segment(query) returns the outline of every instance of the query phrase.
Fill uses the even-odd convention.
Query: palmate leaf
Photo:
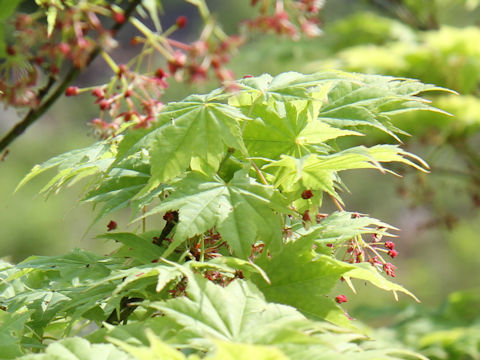
[[[118,249],[116,256],[121,256],[130,257],[142,263],[150,263],[152,260],[157,259],[162,255],[162,249],[156,245],[152,244],[152,233],[144,233],[140,235],[132,233],[112,232],[114,233],[107,233],[97,236],[99,238],[108,239],[120,242],[124,245],[123,249]]]
[[[208,360],[249,360],[253,359],[258,360],[290,360],[280,350],[272,346],[268,346],[245,344],[215,340],[215,350],[211,351],[212,355],[208,355],[203,359]],[[108,340],[117,345],[123,350],[132,355],[139,360],[199,360],[200,356],[194,355],[186,356],[181,352],[168,345],[155,336],[151,331],[147,331],[147,335],[150,345],[149,347],[143,346],[134,346],[126,342],[110,338]]]
[[[326,141],[348,135],[363,135],[357,132],[339,129],[317,120],[321,102],[316,100],[306,101],[296,100],[282,103],[282,107],[264,104],[256,105],[251,112],[251,117],[257,119],[246,123],[243,135],[250,157],[263,157],[271,159],[279,159],[282,154],[298,157],[314,152],[319,152]],[[329,147],[323,146],[324,153]]]
[[[316,359],[399,359],[417,357],[411,353],[406,356],[394,356],[398,352],[392,349],[368,351],[368,344],[364,349],[359,344],[366,337],[327,324],[308,320],[292,307],[266,302],[261,292],[248,281],[236,280],[226,287],[222,287],[207,280],[199,274],[193,273],[185,266],[181,268],[188,280],[185,296],[162,302],[143,303],[142,305],[162,312],[166,319],[162,319],[162,334],[172,333],[167,328],[177,332],[177,345],[180,338],[182,344],[187,344],[189,348],[203,351],[209,350],[206,359],[244,359],[241,354],[234,354],[234,349],[249,351],[256,349],[269,360],[269,354],[276,354],[280,360],[282,355],[291,360]],[[231,345],[222,349],[223,342]],[[169,319],[176,323],[170,325]],[[226,357],[219,357],[221,353]],[[251,355],[256,359],[255,354]]]
[[[314,241],[316,245],[336,244],[344,242],[358,235],[365,234],[379,234],[389,236],[394,236],[388,233],[389,230],[399,230],[388,224],[376,219],[366,216],[357,216],[353,213],[344,211],[340,212],[337,211],[330,214],[318,223],[311,224],[307,229],[301,224],[293,228],[294,234]],[[330,247],[327,253],[331,253]]]
[[[281,252],[270,257],[263,256],[255,261],[267,274],[272,284],[268,284],[256,275],[252,278],[268,301],[280,303],[293,306],[306,316],[313,319],[323,319],[339,325],[350,326],[349,321],[340,307],[336,305],[335,301],[327,296],[343,275],[352,268],[348,264],[339,262],[328,256],[315,257],[312,248],[313,240],[306,238],[301,238],[296,241],[285,244]]]
[[[225,288],[214,284],[198,274],[194,274],[184,267],[182,271],[188,276],[188,283],[185,296],[169,300],[165,302],[153,302],[144,305],[151,308],[162,311],[166,316],[183,327],[187,341],[193,345],[204,347],[212,347],[212,339],[261,344],[275,343],[275,339],[283,339],[287,341],[288,337],[301,338],[308,342],[308,337],[302,335],[301,328],[298,324],[306,319],[293,308],[287,306],[265,302],[262,293],[251,283],[237,279]]]
[[[148,150],[150,156],[151,172],[150,188],[154,188],[161,183],[172,179],[180,174],[189,167],[207,173],[215,173],[225,153],[225,147],[233,148],[245,153],[245,147],[241,136],[240,121],[249,120],[238,109],[222,103],[208,102],[209,96],[193,96],[180,103],[171,104],[163,111],[152,129],[128,133],[120,144],[116,162],[145,148]]]
[[[55,157],[47,161],[40,165],[35,165],[27,175],[22,180],[17,187],[16,191],[33,178],[48,170],[58,166],[59,170],[58,174],[40,191],[48,194],[61,189],[61,187],[68,183],[73,183],[87,176],[99,173],[108,169],[114,159],[113,156],[114,149],[109,141],[104,141],[95,143],[89,147],[71,151]]]
[[[424,91],[446,91],[448,90],[414,80],[372,75],[366,75],[356,74],[358,81],[345,80],[337,81],[328,94],[328,100],[324,107],[320,110],[319,119],[339,128],[365,126],[374,127],[386,133],[399,140],[395,133],[405,133],[393,125],[390,120],[390,115],[402,112],[416,110],[442,111],[429,105],[427,101],[415,96]]]
[[[2,311],[0,313],[0,347],[2,350],[0,354],[0,359],[12,359],[20,356],[23,354],[21,342],[26,322],[28,321],[32,311],[28,311],[21,313],[9,313]]]
[[[277,99],[286,100],[309,100],[318,98],[318,94],[314,94],[318,91],[318,86],[328,85],[342,79],[360,82],[360,76],[339,71],[327,71],[309,75],[293,72],[288,72],[280,74],[274,77],[268,74],[264,74],[258,77],[242,79],[237,81],[242,90],[230,99],[229,103],[235,106],[249,106],[255,104],[259,99],[263,99],[270,103]]]
[[[21,357],[18,359],[27,360],[49,360],[53,359],[58,360],[133,360],[135,359],[111,344],[91,344],[86,340],[79,337],[67,338],[53,343],[48,346],[43,354],[32,354]]]
[[[403,150],[397,146],[393,145],[378,145],[369,148],[362,146],[352,148],[336,153],[328,155],[307,155],[301,158],[296,158],[284,155],[281,160],[272,162],[263,167],[266,169],[273,167],[279,167],[284,169],[276,174],[275,185],[279,186],[288,191],[292,191],[301,184],[305,188],[313,190],[324,191],[334,196],[338,197],[335,190],[335,185],[338,178],[336,173],[340,171],[353,169],[368,168],[378,169],[383,172],[390,170],[385,170],[381,164],[385,162],[398,162],[406,164],[420,170],[425,171],[428,166],[423,160],[414,155]],[[418,164],[408,158],[414,159]]]
[[[98,187],[88,192],[82,200],[84,202],[92,202],[95,204],[104,203],[95,220],[95,221],[113,212],[123,208],[132,207],[134,212],[139,210],[142,206],[150,202],[157,192],[147,194],[139,199],[133,200],[138,193],[143,189],[150,179],[150,166],[148,161],[140,152],[121,162],[110,171],[101,182]],[[161,187],[158,191],[163,191]]]
[[[174,240],[163,256],[167,256],[180,244],[188,238],[203,233],[214,226],[233,251],[237,257],[246,258],[251,254],[251,245],[260,239],[273,251],[278,249],[282,242],[280,221],[273,209],[281,209],[288,210],[284,205],[271,200],[273,195],[273,188],[257,183],[242,170],[235,173],[233,179],[227,183],[218,177],[210,178],[196,172],[192,172],[178,182],[178,186],[172,194],[158,206],[152,209],[146,216],[172,210],[179,210],[179,221],[175,231]]]
[[[350,278],[365,280],[377,287],[387,291],[391,291],[397,299],[397,292],[402,292],[418,301],[414,295],[403,287],[388,280],[381,275],[377,269],[368,263],[350,264],[325,255],[315,255],[312,248],[314,238],[306,236],[284,245],[281,252],[276,255],[269,257],[265,255],[256,260],[256,264],[260,266],[267,274],[271,282],[269,285],[256,275],[252,278],[263,293],[267,300],[293,306],[309,318],[318,319],[323,319],[342,326],[350,326],[349,322],[341,309],[327,296],[342,276],[350,282]],[[284,264],[290,264],[286,268]]]
[[[343,275],[346,281],[350,284],[352,289],[355,291],[350,281],[351,278],[368,281],[372,284],[381,289],[392,292],[396,300],[398,300],[397,292],[401,292],[413,298],[415,301],[420,302],[418,298],[414,294],[407,290],[402,286],[398,284],[392,282],[388,280],[383,276],[379,272],[376,268],[367,263],[360,263],[356,264],[351,264],[354,268]]]

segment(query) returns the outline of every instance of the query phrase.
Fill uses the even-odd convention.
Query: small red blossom
[[[167,75],[165,71],[161,68],[158,68],[155,73],[155,77],[157,77],[159,79],[163,80]]]
[[[178,213],[174,211],[169,211],[164,214],[163,219],[168,222],[174,222],[178,221]]]
[[[106,231],[111,231],[116,229],[117,227],[117,223],[115,221],[111,220],[107,225],[108,230]]]
[[[393,250],[395,246],[395,245],[396,244],[391,241],[386,241],[385,243],[385,247],[390,250]]]
[[[53,63],[50,67],[50,69],[49,69],[52,75],[57,75],[59,73],[60,69],[54,64]]]
[[[13,46],[7,46],[7,49],[6,50],[8,55],[13,56],[16,54],[16,51]]]
[[[398,255],[398,251],[391,249],[393,250],[389,250],[388,253],[388,255],[392,257],[390,258],[394,258]]]
[[[101,110],[106,110],[110,108],[111,106],[111,102],[108,100],[104,99],[99,102],[99,107],[100,105]]]
[[[141,38],[139,37],[132,37],[130,40],[130,44],[131,46],[135,46],[141,42]]]
[[[387,275],[389,275],[393,277],[395,277],[395,266],[393,264],[389,263],[385,263],[384,265],[383,263],[383,269]]]
[[[64,55],[68,55],[70,53],[71,49],[69,44],[67,43],[59,43],[57,46],[58,51],[62,53]]]
[[[178,28],[182,29],[183,28],[187,25],[187,17],[185,16],[179,16],[176,20],[176,24]]]
[[[71,86],[66,89],[65,94],[67,96],[74,96],[78,95],[79,91],[78,87],[72,86]]]
[[[335,297],[335,301],[339,304],[344,303],[348,301],[346,296],[344,295],[339,295]]]
[[[309,210],[306,210],[303,215],[302,218],[303,221],[307,222],[311,221],[310,215],[309,214]]]
[[[92,95],[93,95],[99,99],[103,99],[105,95],[105,93],[103,89],[103,88],[98,87],[100,88],[96,88],[92,91]]]
[[[312,198],[314,195],[312,191],[308,189],[304,191],[303,191],[301,195],[302,199],[306,199],[305,200]]]
[[[175,51],[173,55],[173,59],[169,60],[168,63],[169,70],[171,74],[175,74],[179,69],[184,67],[186,63],[187,59],[186,54],[178,50],[176,51]]]
[[[126,18],[124,14],[119,12],[114,12],[113,14],[113,18],[115,21],[115,22],[119,24],[123,24],[125,22]]]
[[[122,77],[127,71],[128,69],[126,65],[122,64],[118,65],[118,70],[117,75],[118,77]]]

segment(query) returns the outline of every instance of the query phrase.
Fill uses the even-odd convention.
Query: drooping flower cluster
[[[252,19],[245,21],[246,28],[259,30],[263,32],[270,32],[279,35],[284,35],[297,41],[303,35],[309,37],[315,37],[321,35],[321,31],[318,25],[320,21],[319,14],[324,4],[324,0],[308,0],[292,1],[276,0],[272,6],[270,0],[252,0],[252,6],[258,5],[260,9],[260,15]]]
[[[343,256],[343,260],[350,263],[355,263],[368,262],[380,271],[384,271],[389,276],[395,277],[395,266],[392,264],[384,260],[381,253],[385,253],[393,259],[398,255],[398,251],[394,249],[395,247],[395,243],[391,241],[382,242],[382,232],[386,229],[379,228],[377,233],[372,234],[371,241],[365,241],[365,239],[359,235],[349,240],[346,245],[346,249]],[[334,245],[330,246],[335,249]]]
[[[117,44],[113,39],[113,33],[102,25],[99,17],[111,17],[118,21],[118,12],[110,6],[95,6],[86,2],[82,2],[64,9],[56,8],[54,22],[46,22],[43,8],[32,14],[19,13],[7,25],[12,28],[12,38],[7,47],[7,54],[5,60],[0,66],[0,89],[3,93],[0,98],[7,106],[35,108],[39,105],[39,93],[59,75],[64,67],[69,66],[81,69],[87,65],[93,50],[98,46],[104,49],[109,50]]]

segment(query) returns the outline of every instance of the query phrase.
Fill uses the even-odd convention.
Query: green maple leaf
[[[301,238],[296,241],[285,244],[281,252],[271,257],[263,256],[255,261],[267,274],[271,283],[267,284],[262,278],[255,274],[252,278],[268,301],[280,303],[293,306],[309,318],[326,320],[344,326],[349,326],[349,322],[343,312],[328,295],[343,274],[352,269],[349,264],[336,261],[332,258],[327,256],[314,257],[312,247],[313,239]]]
[[[44,354],[34,354],[26,355],[20,358],[24,360],[46,360],[50,359],[63,360],[84,360],[88,359],[93,360],[132,360],[133,358],[124,352],[118,349],[111,344],[91,344],[85,339],[78,337],[74,337],[72,338],[67,338],[50,344],[46,349]]]
[[[291,156],[283,155],[281,160],[272,162],[263,167],[266,169],[272,167],[284,168],[276,173],[275,186],[279,186],[288,191],[293,191],[301,185],[305,188],[320,191],[324,191],[338,198],[335,188],[336,183],[340,182],[337,172],[352,169],[368,168],[377,169],[383,172],[388,171],[380,164],[386,162],[398,162],[406,164],[424,172],[428,166],[423,160],[416,156],[403,150],[397,146],[391,145],[379,145],[369,148],[362,146],[351,148],[337,153],[326,155],[320,155],[312,154],[297,158]],[[418,164],[409,159],[417,160]]]
[[[214,284],[198,274],[194,274],[184,267],[182,271],[188,276],[188,283],[185,296],[169,300],[165,302],[153,302],[146,305],[151,308],[162,311],[165,315],[183,327],[184,334],[191,334],[189,342],[211,344],[209,339],[216,339],[227,341],[267,344],[283,337],[283,341],[288,341],[287,338],[294,335],[301,336],[298,324],[306,320],[299,312],[290,307],[278,304],[267,303],[264,299],[262,294],[251,282],[236,280],[226,287],[222,287]]]
[[[151,129],[129,132],[121,142],[115,164],[121,160],[144,149],[148,151],[150,158],[151,170],[150,189],[179,175],[190,166],[193,170],[197,170],[208,174],[217,172],[220,163],[226,152],[226,148],[233,148],[245,153],[246,149],[242,139],[240,122],[248,120],[237,108],[221,103],[209,102],[210,96],[192,96],[179,103],[174,103],[166,107]]]
[[[249,257],[251,250],[251,245],[260,239],[272,250],[277,249],[282,243],[280,218],[273,212],[274,207],[288,211],[283,205],[272,200],[274,190],[270,187],[257,183],[242,170],[235,173],[231,181],[225,182],[217,176],[211,178],[197,172],[192,172],[179,182],[177,188],[166,200],[145,215],[148,216],[156,213],[179,209],[179,221],[175,231],[174,240],[163,256],[167,256],[180,244],[188,238],[203,233],[214,226],[236,255],[243,258]]]
[[[251,112],[251,117],[257,119],[247,123],[243,133],[244,139],[250,156],[257,157],[265,157],[271,159],[279,159],[281,154],[299,157],[309,153],[325,152],[330,148],[322,144],[327,141],[338,137],[350,135],[362,135],[357,132],[339,129],[317,120],[318,113],[321,105],[319,100],[303,101],[298,100],[282,103],[281,107],[263,104],[256,105]]]
[[[131,206],[134,211],[138,211],[142,206],[151,201],[158,192],[164,190],[160,187],[157,191],[151,192],[140,198],[136,198],[137,194],[145,187],[150,178],[150,166],[147,159],[139,152],[118,164],[104,177],[98,187],[88,192],[82,201],[85,202],[93,202],[95,205],[103,202],[103,206],[94,221],[94,223],[103,217],[115,211]]]
[[[328,99],[319,114],[319,119],[339,128],[349,127],[366,126],[374,127],[390,135],[399,141],[395,133],[408,134],[394,126],[389,116],[403,112],[417,110],[427,110],[445,113],[429,105],[427,101],[416,96],[421,92],[437,90],[446,91],[445,89],[430,85],[414,80],[382,76],[355,74],[353,78],[338,80],[328,93]]]

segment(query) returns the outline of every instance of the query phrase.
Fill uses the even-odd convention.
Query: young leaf
[[[301,321],[305,318],[292,308],[282,305],[266,303],[262,295],[253,284],[240,280],[236,280],[226,287],[216,285],[197,274],[191,274],[188,270],[184,270],[188,276],[187,295],[164,302],[153,302],[147,305],[154,309],[162,311],[168,317],[183,326],[185,332],[191,334],[191,341],[211,345],[211,339],[217,339],[225,341],[231,341],[265,343],[267,337],[268,330],[293,335],[290,331],[295,321]],[[270,334],[270,342],[273,337],[280,337],[280,334]],[[297,329],[297,334],[302,334]]]
[[[256,242],[259,238],[266,243],[269,248],[276,249],[281,245],[280,218],[273,212],[273,208],[281,208],[283,204],[276,204],[271,201],[274,189],[257,183],[252,179],[246,176],[244,171],[238,171],[230,182],[226,183],[218,177],[210,178],[195,172],[190,173],[178,183],[178,187],[166,200],[146,214],[146,216],[171,210],[179,210],[179,222],[176,228],[173,242],[163,256],[165,257],[169,254],[180,244],[188,238],[202,233],[215,226],[217,230],[238,257],[245,258],[251,254],[251,245]]]
[[[92,146],[82,149],[74,150],[55,157],[47,161],[40,165],[35,165],[32,169],[22,180],[17,187],[16,191],[33,178],[47,170],[59,166],[59,172],[42,190],[42,192],[52,192],[58,190],[70,180],[75,180],[75,177],[80,178],[84,175],[91,175],[106,170],[113,161],[113,149],[110,143],[106,141],[102,141],[94,144]]]
[[[21,357],[18,359],[25,360],[46,360],[50,359],[63,360],[132,360],[134,359],[111,344],[91,344],[85,339],[78,337],[68,338],[50,344],[43,354],[32,354]]]
[[[312,248],[312,240],[305,238],[301,238],[295,241],[285,244],[281,252],[269,258],[265,256],[260,257],[256,262],[269,276],[271,284],[267,284],[255,274],[252,279],[263,293],[267,300],[293,306],[309,318],[327,320],[340,325],[348,326],[349,322],[346,317],[333,300],[327,297],[342,275],[351,269],[349,264],[336,261],[330,257],[322,256],[315,258]]]
[[[277,160],[282,154],[298,157],[311,153],[318,153],[317,147],[311,145],[320,145],[329,140],[348,135],[362,135],[357,132],[335,128],[323,122],[316,120],[321,103],[317,101],[297,101],[283,102],[279,108],[262,104],[255,105],[250,117],[257,119],[246,124],[243,134],[250,156],[255,157],[262,157]],[[324,152],[329,147],[324,147]]]

